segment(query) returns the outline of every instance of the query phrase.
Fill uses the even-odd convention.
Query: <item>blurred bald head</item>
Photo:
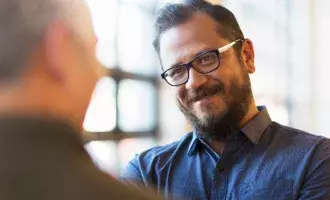
[[[94,87],[96,82],[99,77],[99,67],[95,55],[95,44],[96,40],[93,32],[91,19],[89,11],[83,0],[34,0],[33,2],[25,0],[0,0],[0,97],[5,96],[11,102],[16,102],[23,107],[21,109],[23,112],[25,107],[33,107],[34,110],[46,110],[53,114],[69,114],[73,121],[81,125]],[[10,106],[0,104],[0,111],[10,109]],[[17,99],[17,93],[24,95],[24,103]]]
[[[6,48],[0,48],[0,79],[3,80],[12,78],[18,75],[26,66],[25,62],[31,54],[33,50],[41,40],[50,24],[56,20],[60,20],[70,27],[74,25],[73,21],[74,15],[81,11],[82,6],[82,2],[79,0],[34,0],[32,5],[31,1],[17,0],[0,0],[0,46]]]

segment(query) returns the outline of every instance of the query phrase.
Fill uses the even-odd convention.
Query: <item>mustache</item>
[[[201,86],[195,90],[189,90],[185,93],[184,98],[187,105],[200,100],[209,96],[220,94],[224,94],[225,93],[225,89],[224,84],[219,83],[219,84],[214,85],[210,86]]]

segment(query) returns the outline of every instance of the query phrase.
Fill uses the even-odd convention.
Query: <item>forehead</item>
[[[164,69],[168,68],[175,64],[189,62],[195,55],[201,51],[206,50],[214,49],[218,47],[224,42],[216,31],[216,29],[219,25],[211,17],[204,13],[196,13],[185,23],[178,26],[172,28],[166,31],[161,35],[160,40],[160,55]]]

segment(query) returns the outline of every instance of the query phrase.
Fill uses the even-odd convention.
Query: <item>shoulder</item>
[[[136,155],[134,159],[132,159],[126,167],[127,168],[128,167],[135,170],[136,171],[140,171],[142,168],[144,172],[151,171],[156,168],[159,169],[167,163],[171,161],[174,157],[183,155],[188,152],[188,148],[194,137],[192,131],[184,136],[178,141],[165,145],[161,146],[157,146],[147,150],[141,153]]]
[[[135,183],[144,184],[147,186],[154,184],[157,179],[157,174],[169,164],[177,157],[181,157],[188,152],[189,146],[194,137],[193,138],[193,133],[188,133],[182,138],[178,141],[162,146],[154,147],[136,155],[121,171],[119,179],[127,181],[134,181]]]
[[[279,124],[279,123],[274,122],[268,127],[269,128],[265,131],[271,133],[274,141],[279,144],[287,144],[286,146],[297,148],[302,150],[303,149],[306,151],[317,151],[321,149],[328,148],[330,148],[330,139],[329,139],[325,137],[314,133],[310,133],[299,129]]]
[[[181,154],[187,151],[190,144],[193,139],[193,133],[191,132],[184,136],[178,141],[165,145],[161,146],[157,146],[147,150],[141,153],[136,155],[136,159],[143,161],[149,162],[159,160],[165,160],[165,161],[178,154]]]
[[[327,140],[329,139],[325,137],[317,134],[308,132],[295,128],[283,125],[280,124],[276,122],[272,122],[272,123],[269,128],[276,134],[277,134],[282,137],[287,137],[293,139],[309,141],[311,143],[316,143],[321,140]]]
[[[135,199],[155,199],[157,197],[146,194],[146,192],[141,191],[134,188],[126,185],[114,178],[105,173],[96,167],[91,160],[82,159],[78,162],[74,162],[71,166],[69,166],[65,169],[54,174],[50,177],[45,176],[47,180],[52,180],[51,183],[52,188],[56,188],[56,190],[46,190],[46,192],[50,192],[50,196],[56,197],[56,199],[80,199],[78,200],[97,199],[101,200],[110,199],[128,199],[126,200]]]

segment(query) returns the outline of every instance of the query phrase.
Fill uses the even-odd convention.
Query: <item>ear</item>
[[[242,56],[242,60],[245,64],[246,68],[247,66],[247,71],[251,74],[255,72],[254,57],[254,50],[252,41],[249,39],[245,39],[242,46],[242,50],[241,54]]]
[[[65,64],[67,59],[65,58],[67,54],[67,47],[66,49],[69,34],[67,29],[63,23],[59,21],[56,21],[51,24],[47,30],[45,34],[44,41],[44,45],[45,59],[46,63],[44,67],[45,67],[46,73],[53,79],[60,82],[64,80],[65,73],[64,72]]]

